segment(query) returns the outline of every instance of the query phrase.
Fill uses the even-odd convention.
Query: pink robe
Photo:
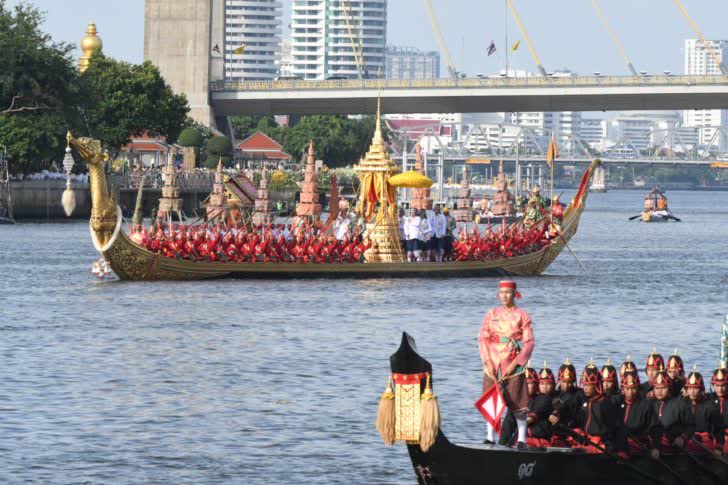
[[[503,307],[498,307],[488,311],[483,322],[478,339],[481,356],[484,364],[491,362],[497,371],[504,372],[514,359],[520,367],[525,367],[531,356],[534,345],[534,338],[531,317],[527,312],[519,308],[508,309]]]

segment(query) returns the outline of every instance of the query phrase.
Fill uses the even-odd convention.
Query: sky
[[[601,73],[619,75],[629,74],[625,64],[595,15],[590,0],[513,0],[537,52],[547,72],[566,68],[581,74]],[[661,73],[666,70],[675,73],[683,72],[683,42],[694,35],[672,0],[598,0],[599,5],[636,68],[651,73]],[[470,75],[494,73],[505,66],[505,36],[507,30],[509,46],[522,37],[515,22],[506,10],[506,0],[433,0],[443,34],[457,68]],[[104,43],[104,51],[111,56],[133,62],[143,61],[144,0],[25,0],[47,13],[45,28],[55,40],[78,43],[83,35],[89,20],[94,19]],[[388,44],[415,47],[425,50],[439,50],[422,0],[388,0]],[[728,0],[681,0],[707,39],[728,39]],[[517,52],[510,56],[509,64],[518,69],[535,71],[535,65],[523,41]],[[498,51],[488,58],[485,51],[492,40]],[[286,25],[288,21],[291,0],[283,0]],[[10,7],[22,0],[5,0]]]

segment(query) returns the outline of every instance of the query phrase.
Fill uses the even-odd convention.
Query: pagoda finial
[[[377,103],[376,123],[375,132],[373,140],[373,144],[379,144],[383,143],[382,129],[381,124],[381,92],[378,92]]]
[[[314,149],[314,145],[313,140],[311,140],[309,145],[308,156],[308,162],[310,163],[314,161],[315,154]]]
[[[82,38],[80,46],[82,51],[82,54],[79,60],[79,68],[82,73],[85,72],[89,65],[90,58],[94,53],[102,50],[103,43],[98,34],[98,30],[92,19],[88,25],[86,35]]]
[[[217,172],[220,173],[222,172],[222,156],[220,156],[219,159],[217,168]]]

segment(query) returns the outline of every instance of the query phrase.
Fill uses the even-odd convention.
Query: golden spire
[[[88,25],[86,34],[81,41],[81,49],[83,53],[79,60],[79,68],[82,73],[88,68],[90,59],[93,54],[102,50],[103,44],[102,40],[97,34],[97,29],[92,19]]]
[[[381,125],[381,93],[378,93],[377,104],[376,124],[374,136],[371,144],[383,144],[383,139]]]

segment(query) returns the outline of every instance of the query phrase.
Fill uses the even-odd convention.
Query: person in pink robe
[[[518,448],[525,447],[527,426],[526,421],[528,410],[528,393],[524,371],[531,356],[534,346],[534,339],[531,316],[525,311],[516,307],[515,300],[521,296],[514,281],[506,280],[499,283],[498,296],[503,306],[490,309],[484,319],[478,338],[480,352],[484,367],[483,380],[483,393],[497,383],[501,386],[504,401],[516,419],[518,427]],[[495,442],[494,431],[491,425],[487,424],[486,444]]]

